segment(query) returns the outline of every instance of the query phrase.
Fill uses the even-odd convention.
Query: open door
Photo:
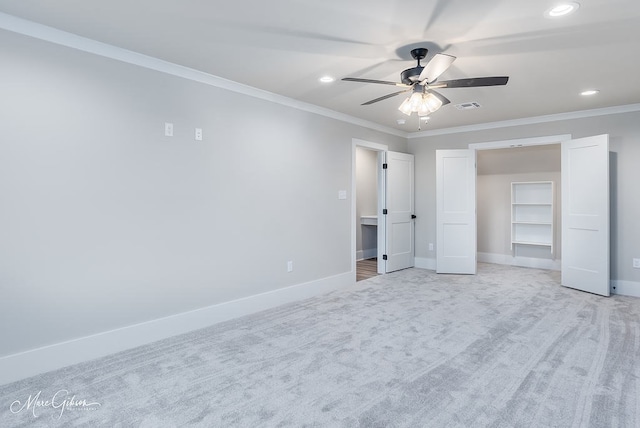
[[[386,160],[383,172],[385,179],[385,207],[386,212],[383,216],[385,220],[385,251],[383,260],[386,255],[385,272],[391,272],[402,269],[413,267],[415,262],[414,245],[414,156],[410,154],[391,152],[386,152]]]
[[[437,247],[436,268],[436,273],[471,274],[476,273],[476,156],[475,150],[436,150],[436,194],[437,216],[436,220],[437,230],[436,243]]]
[[[563,142],[561,151],[562,199],[562,285],[580,290],[605,296],[610,296],[609,213],[609,158],[608,135],[601,135]]]

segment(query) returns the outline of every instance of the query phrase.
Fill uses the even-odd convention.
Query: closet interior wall
[[[561,254],[561,214],[560,203],[561,199],[560,152],[560,144],[510,148],[506,149],[480,150],[477,155],[477,198],[478,260],[504,264],[528,266],[545,266],[550,268],[559,269]],[[552,181],[554,186],[554,248],[552,253],[549,247],[530,245],[511,245],[511,182],[532,182],[534,181]]]

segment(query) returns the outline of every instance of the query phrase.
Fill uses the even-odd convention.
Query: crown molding
[[[640,111],[640,103],[633,104],[570,112],[546,115],[524,118],[471,125],[439,129],[408,134],[408,140],[419,138],[433,136],[462,133],[501,128],[535,124],[600,116],[625,113]]]
[[[9,31],[78,50],[160,72],[208,85],[242,94],[333,119],[400,137],[407,138],[408,132],[399,130],[322,107],[290,98],[233,81],[194,69],[101,42],[0,12],[0,28]]]
[[[263,90],[190,68],[84,37],[0,12],[0,28],[9,31],[67,47],[193,81],[260,99],[370,129],[410,140],[419,138],[534,124],[640,111],[640,104],[634,104],[546,115],[502,121],[493,122],[410,133],[332,110]]]

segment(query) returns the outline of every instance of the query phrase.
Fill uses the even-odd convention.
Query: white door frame
[[[562,134],[558,135],[539,137],[524,138],[520,139],[504,140],[481,143],[472,143],[468,145],[468,149],[483,150],[499,149],[506,148],[521,147],[541,145],[559,144],[564,141],[571,140],[573,136],[570,134]]]
[[[389,150],[387,145],[375,143],[354,138],[352,141],[352,168],[351,181],[351,255],[352,259],[351,268],[354,283],[356,280],[356,231],[358,224],[356,217],[356,148],[359,147],[378,152],[378,164],[382,164],[384,153]],[[384,264],[380,247],[380,244],[384,242],[385,232],[385,226],[382,213],[385,197],[384,178],[379,173],[377,186],[378,202],[377,213],[378,219],[377,234],[378,266],[378,273],[384,273]]]

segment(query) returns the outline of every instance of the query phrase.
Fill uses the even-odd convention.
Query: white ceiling
[[[579,0],[581,7],[573,15],[556,19],[547,18],[543,13],[557,2],[522,0],[324,0],[316,2],[301,0],[248,0],[231,2],[196,0],[115,0],[100,2],[81,0],[0,0],[0,11],[12,15],[205,72],[407,132],[418,131],[415,115],[399,126],[395,119],[407,118],[396,109],[404,98],[399,96],[368,106],[361,103],[398,90],[392,86],[344,82],[338,79],[352,77],[398,81],[400,71],[415,66],[409,51],[416,47],[429,47],[428,61],[434,53],[443,52],[458,58],[440,79],[510,75],[509,84],[501,87],[440,89],[452,102],[433,114],[425,130],[640,103],[640,0]],[[460,112],[454,104],[476,101],[483,107]],[[601,93],[592,97],[579,96],[581,90],[597,88]],[[329,74],[338,80],[329,84],[320,83],[318,78]]]

